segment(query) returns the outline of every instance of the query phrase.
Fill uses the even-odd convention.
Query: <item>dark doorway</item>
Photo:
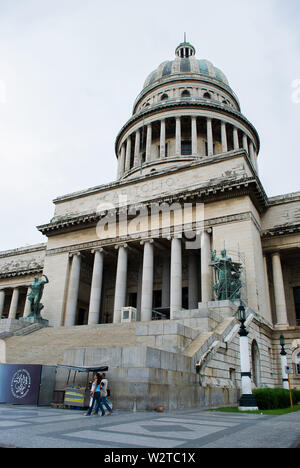
[[[299,325],[300,325],[300,287],[297,287],[293,288],[294,299],[296,315],[296,324]]]

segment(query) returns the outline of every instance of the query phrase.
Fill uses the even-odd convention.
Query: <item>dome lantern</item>
[[[195,48],[188,42],[186,40],[186,33],[184,36],[184,42],[180,44],[179,45],[176,49],[175,51],[175,55],[180,58],[188,58],[192,56],[195,56],[196,52]]]

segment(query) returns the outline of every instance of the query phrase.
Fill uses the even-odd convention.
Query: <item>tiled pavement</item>
[[[143,412],[134,413],[117,411],[111,416],[94,416],[86,417],[83,412],[70,410],[39,407],[0,405],[0,446],[6,446],[36,448],[117,448],[172,449],[199,448],[237,448],[241,447],[256,448],[262,447],[283,448],[295,447],[300,442],[300,412],[282,416],[271,416],[248,414],[223,413],[195,410],[177,411],[165,413]]]

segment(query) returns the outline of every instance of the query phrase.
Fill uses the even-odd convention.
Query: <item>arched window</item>
[[[259,387],[261,378],[260,373],[260,355],[258,346],[256,340],[253,340],[251,347],[251,353],[253,381],[256,387]]]
[[[166,93],[161,96],[161,101],[166,100],[168,100],[169,96],[168,98],[168,93],[167,95]]]
[[[181,97],[186,98],[190,97],[190,92],[188,90],[184,90],[181,95]]]
[[[203,97],[206,99],[211,99],[211,94],[207,92],[205,93],[204,93]]]

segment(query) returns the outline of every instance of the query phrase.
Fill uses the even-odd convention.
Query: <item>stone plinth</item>
[[[3,333],[12,333],[12,334],[16,331],[25,327],[28,326],[28,323],[25,323],[20,320],[16,319],[12,319],[6,318],[8,319],[1,319],[0,322],[0,334]]]
[[[25,317],[19,319],[19,322],[23,323],[25,327],[26,326],[35,324],[39,324],[45,327],[48,327],[49,323],[49,321],[42,318],[43,317],[38,318],[34,317]]]
[[[208,302],[208,305],[207,303],[209,309],[212,309],[220,313],[220,315],[224,318],[233,317],[236,313],[238,309],[239,303],[240,302],[235,303],[229,300],[223,300],[221,301],[216,301]],[[201,302],[200,304],[199,302],[199,309],[202,305]]]

